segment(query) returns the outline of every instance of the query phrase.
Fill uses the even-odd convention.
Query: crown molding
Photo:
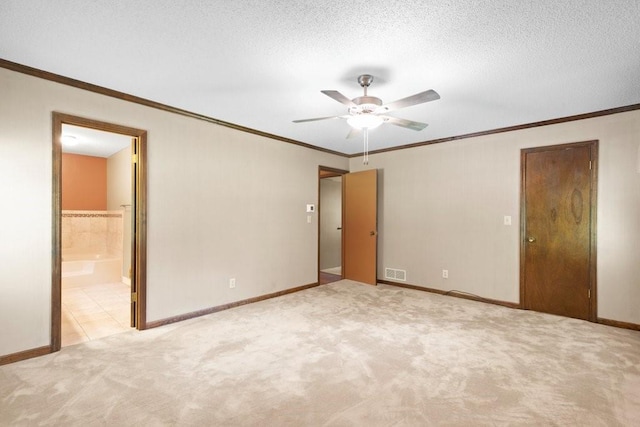
[[[295,145],[343,157],[349,157],[345,154],[340,152],[319,147],[306,143],[288,138],[253,129],[207,116],[157,102],[104,87],[92,84],[35,68],[13,62],[0,58],[0,67],[20,73],[84,90],[152,108],[200,120],[244,132]]]

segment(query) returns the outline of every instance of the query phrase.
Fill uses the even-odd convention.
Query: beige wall
[[[317,216],[307,225],[305,206],[318,200],[318,165],[361,171],[361,158],[346,159],[61,85],[0,68],[0,200],[4,201],[0,214],[0,356],[50,344],[51,297],[51,112],[56,111],[148,130],[148,321],[152,321],[314,282],[317,276]],[[598,227],[598,296],[600,317],[640,324],[640,178],[638,161],[640,140],[640,111],[622,114],[387,153],[372,155],[368,168],[380,168],[379,277],[385,267],[406,269],[408,283],[441,289],[456,289],[504,301],[518,302],[519,235],[519,158],[520,148],[596,139],[600,140]],[[503,215],[512,215],[514,226],[502,226]],[[442,268],[449,268],[450,278],[445,282],[440,276]],[[237,288],[229,289],[228,278],[237,278]]]
[[[122,252],[123,256],[122,271],[122,277],[129,279],[129,271],[131,264],[131,238],[132,226],[131,207],[125,205],[131,205],[132,201],[132,196],[131,192],[132,186],[131,175],[132,177],[131,162],[131,148],[128,147],[110,156],[107,160],[107,209],[112,211],[117,210],[123,210],[123,245]]]
[[[131,148],[128,147],[106,158],[107,194],[107,210],[118,210],[122,209],[122,205],[128,205],[132,203],[131,194],[131,185],[132,187],[131,176],[132,172],[131,167]]]
[[[317,216],[310,225],[306,221],[305,204],[318,202],[318,165],[347,169],[347,159],[126,102],[28,76],[0,68],[0,200],[4,201],[0,214],[0,327],[0,356],[47,345],[50,341],[52,184],[51,157],[52,110],[146,130],[148,135],[148,322],[315,282],[317,278]],[[237,278],[237,288],[229,290],[228,279]]]
[[[380,168],[379,195],[379,251],[378,276],[383,277],[385,267],[406,269],[408,283],[443,290],[455,289],[502,301],[519,302],[519,248],[520,152],[522,148],[599,139],[598,232],[597,249],[598,317],[640,324],[640,187],[638,153],[640,142],[640,110],[626,113],[427,146],[372,155],[368,167],[363,167],[360,157],[350,160],[351,171],[373,168]],[[502,225],[504,215],[512,216],[513,226]],[[449,279],[442,279],[442,269],[449,269]],[[375,136],[371,136],[371,145],[375,145]]]

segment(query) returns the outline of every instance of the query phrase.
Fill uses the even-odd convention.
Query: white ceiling
[[[319,92],[331,88],[352,98],[362,94],[355,78],[364,72],[375,75],[369,94],[388,102],[428,89],[435,89],[442,99],[389,114],[430,124],[420,133],[387,124],[369,133],[372,150],[574,115],[640,103],[640,0],[477,0],[473,1],[429,0],[237,0],[233,1],[113,0],[92,1],[4,0],[0,4],[0,58],[70,77],[247,127],[348,154],[362,152],[361,140],[345,140],[349,127],[343,119],[296,124],[291,120],[344,114],[347,108]]]
[[[131,148],[132,137],[88,128],[65,124],[62,124],[62,151],[66,153],[108,158],[114,154],[126,148]]]

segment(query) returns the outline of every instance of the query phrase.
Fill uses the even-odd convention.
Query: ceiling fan
[[[433,90],[429,90],[412,95],[384,105],[380,98],[368,95],[367,91],[373,80],[373,76],[368,74],[359,75],[357,80],[364,91],[364,95],[353,99],[348,98],[338,91],[332,90],[322,90],[321,92],[348,107],[348,114],[342,115],[297,120],[293,120],[294,123],[299,123],[339,118],[345,119],[352,128],[346,138],[352,138],[364,131],[364,163],[368,164],[368,130],[375,128],[382,124],[387,123],[417,131],[424,129],[428,124],[386,115],[386,113],[403,108],[440,99],[439,94]]]

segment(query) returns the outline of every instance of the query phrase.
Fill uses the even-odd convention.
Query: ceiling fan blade
[[[343,118],[342,116],[328,116],[326,117],[322,117],[306,119],[293,120],[294,123],[299,123],[317,121],[330,119]]]
[[[326,95],[339,102],[349,107],[355,107],[356,105],[354,102],[339,92],[334,90],[322,90],[321,92]]]
[[[346,138],[347,139],[351,139],[361,135],[362,134],[362,130],[357,128],[351,128],[351,129]]]
[[[377,109],[376,112],[384,113],[390,111],[432,101],[440,99],[440,95],[433,90],[427,90],[399,100],[390,103],[382,106]]]
[[[390,116],[379,116],[384,119],[386,123],[392,124],[398,126],[417,131],[421,131],[428,126],[428,124],[409,120]]]

